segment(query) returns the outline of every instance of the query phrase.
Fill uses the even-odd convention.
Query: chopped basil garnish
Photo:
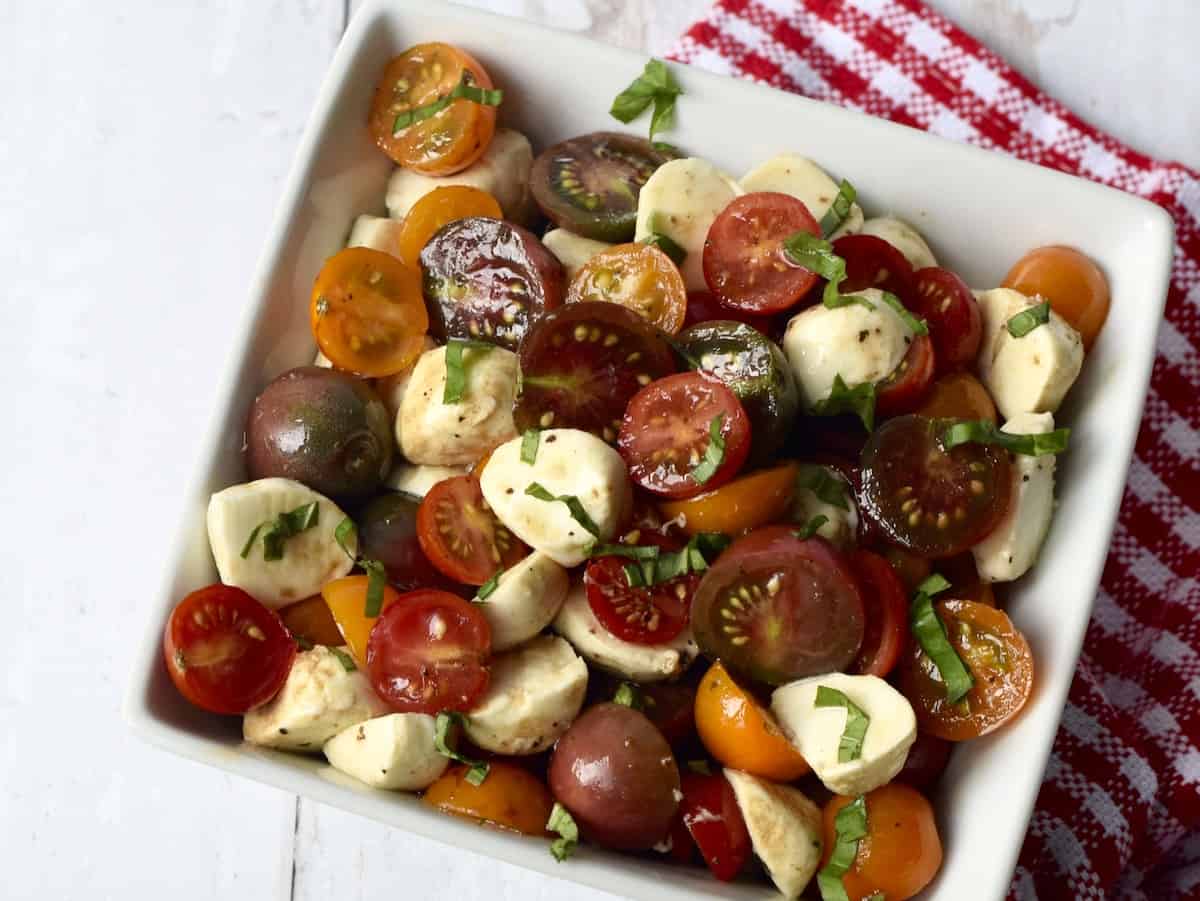
[[[823,901],[848,901],[848,896],[842,879],[853,864],[857,854],[859,840],[868,835],[866,802],[864,796],[860,796],[840,810],[835,817],[836,838],[833,852],[828,862],[817,874],[818,887]]]
[[[974,678],[949,641],[944,625],[934,610],[932,598],[936,594],[949,588],[950,584],[944,577],[935,573],[920,584],[914,597],[909,612],[910,630],[923,651],[934,664],[945,686],[947,699],[951,703],[957,703],[970,691],[974,683]]]
[[[807,540],[813,537],[819,530],[823,526],[829,521],[827,515],[819,514],[812,518],[797,530],[792,533],[801,540]]]
[[[319,518],[319,502],[314,501],[287,512],[281,512],[275,519],[260,524],[251,532],[239,555],[244,559],[248,557],[257,538],[261,533],[264,560],[275,561],[283,558],[286,540],[317,525]]]
[[[619,686],[613,698],[613,702],[635,709],[641,710],[643,706],[643,698],[638,688],[629,682],[622,682]]]
[[[696,760],[688,760],[685,765],[689,771],[700,775],[712,775],[712,770],[708,760],[698,759]]]
[[[573,495],[567,495],[555,496],[537,482],[533,482],[526,487],[525,494],[547,502],[562,502],[566,504],[573,519],[592,535],[599,537],[600,531],[597,525],[587,512],[577,497]]]
[[[435,722],[435,748],[437,752],[451,760],[465,764],[470,768],[465,777],[468,782],[475,786],[481,785],[487,777],[490,768],[488,763],[472,759],[459,753],[450,739],[450,731],[453,726],[462,726],[466,718],[460,713],[452,711],[443,711],[438,713]]]
[[[634,564],[624,564],[623,570],[628,586],[634,588],[645,587],[647,583],[645,574],[641,568]]]
[[[941,437],[941,446],[947,451],[966,442],[999,446],[1013,453],[1028,456],[1036,456],[1058,454],[1067,451],[1071,429],[1063,428],[1040,434],[1011,434],[998,429],[995,424],[987,420],[957,422],[946,430]]]
[[[1023,337],[1040,326],[1049,322],[1051,309],[1048,300],[1023,310],[1007,320],[1006,327],[1010,335],[1016,338]]]
[[[466,391],[466,368],[463,357],[464,350],[469,348],[483,352],[493,349],[494,345],[482,341],[451,339],[446,344],[445,358],[446,372],[442,404],[460,403]]]
[[[609,114],[627,125],[639,116],[653,103],[653,109],[648,138],[653,141],[655,134],[671,127],[676,99],[683,91],[668,68],[661,60],[651,59],[646,64],[642,73],[623,91],[614,100]]]
[[[479,587],[476,596],[476,600],[482,601],[489,597],[497,588],[504,570],[499,568],[485,583]]]
[[[656,546],[629,545],[621,544],[596,543],[589,550],[588,557],[618,556],[638,560],[654,559],[658,557],[661,549]]]
[[[298,635],[294,637],[296,645],[302,650],[311,650],[314,646],[313,642],[303,636]]]
[[[827,416],[845,413],[855,413],[869,432],[873,430],[876,395],[875,384],[865,383],[849,388],[839,374],[836,374],[830,396],[813,405],[812,413],[819,416]]]
[[[579,837],[578,827],[571,815],[561,803],[555,802],[545,827],[547,831],[558,833],[559,837],[552,842],[550,848],[552,854],[557,861],[561,862],[567,859],[573,852],[578,843]]]
[[[839,744],[838,761],[843,763],[861,759],[864,740],[870,721],[869,716],[841,691],[824,685],[818,685],[814,707],[843,707],[846,711],[846,722]]]
[[[355,560],[355,554],[350,551],[347,542],[350,538],[356,535],[356,527],[353,521],[349,517],[345,517],[338,525],[335,530],[334,535],[335,540],[339,546],[343,551],[351,560]]]
[[[909,329],[917,335],[926,336],[929,332],[926,321],[915,316],[905,308],[899,298],[890,292],[882,291],[882,300],[895,311]]]
[[[387,583],[387,574],[383,563],[378,560],[359,558],[358,563],[367,574],[368,578],[364,611],[364,615],[369,618],[379,617],[382,608],[385,587]]]
[[[330,651],[338,660],[346,672],[354,672],[357,668],[355,662],[351,656],[339,648],[334,647],[330,647]]]
[[[863,298],[843,298],[838,291],[840,283],[846,278],[846,265],[844,260],[833,252],[832,245],[829,241],[804,231],[797,231],[783,241],[783,246],[786,256],[798,265],[826,279],[827,283],[824,290],[823,302],[826,307],[834,308],[861,301],[873,309],[871,304]]]
[[[686,251],[665,233],[653,232],[641,241],[643,243],[658,247],[678,266],[682,265],[687,255]]]
[[[393,122],[393,136],[397,135],[404,129],[416,123],[430,118],[446,108],[455,100],[464,99],[485,106],[499,106],[503,99],[503,91],[498,89],[485,89],[473,84],[474,77],[469,70],[464,70],[460,81],[450,92],[425,105],[398,113]]]
[[[615,544],[594,544],[589,551],[589,557],[618,556],[637,561],[623,566],[628,584],[632,587],[649,587],[694,572],[703,572],[730,543],[730,539],[722,533],[700,533],[691,537],[685,547],[677,551],[665,552],[656,546],[623,545]]]
[[[523,433],[520,454],[521,461],[531,465],[535,463],[540,443],[540,430],[536,429],[529,429]]]
[[[831,475],[825,466],[813,464],[802,465],[800,472],[800,485],[810,491],[822,502],[848,511],[850,509],[845,484],[838,478]]]
[[[691,475],[696,482],[702,485],[712,478],[719,468],[724,460],[725,452],[725,442],[721,432],[725,418],[725,413],[718,413],[710,423],[709,434],[710,439],[703,458],[692,471]]]
[[[820,227],[823,235],[827,237],[833,234],[842,225],[849,214],[857,196],[855,188],[847,180],[843,179],[840,183],[838,193],[831,205],[820,221]]]

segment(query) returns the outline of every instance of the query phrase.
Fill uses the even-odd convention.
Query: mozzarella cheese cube
[[[438,752],[435,745],[435,719],[427,714],[411,713],[395,713],[373,718],[344,729],[326,742],[323,749],[327,759],[334,768],[374,788],[389,790],[418,791],[427,787],[440,777],[447,767],[449,759]]]
[[[317,594],[326,583],[348,574],[354,564],[334,538],[334,532],[346,515],[334,502],[297,481],[281,478],[266,478],[228,488],[211,496],[206,517],[208,535],[213,556],[222,582],[245,590],[266,606],[276,609]],[[255,529],[276,519],[282,513],[289,512],[313,502],[318,503],[317,524],[285,540],[282,559],[266,561],[261,530],[244,558],[241,553]],[[352,539],[347,545],[353,553],[356,549]]]
[[[526,224],[532,217],[534,206],[529,188],[529,178],[533,160],[532,146],[524,135],[511,129],[497,128],[488,148],[477,161],[463,171],[443,176],[428,176],[403,168],[397,168],[390,178],[387,189],[386,204],[390,218],[401,220],[417,201],[436,188],[459,185],[477,188],[490,194],[498,201],[505,219]]]
[[[666,235],[687,253],[680,269],[688,290],[707,290],[702,264],[704,244],[710,227],[717,216],[731,201],[745,192],[733,179],[703,159],[686,158],[669,161],[660,166],[643,185],[639,194],[634,240],[641,241],[655,233]]]
[[[853,796],[868,792],[892,780],[901,770],[916,736],[916,717],[908,700],[885,681],[875,676],[832,673],[796,681],[776,689],[772,695],[771,708],[781,728],[826,787],[837,794]],[[847,720],[847,710],[842,707],[816,707],[815,702],[819,685],[840,691],[870,718],[859,759],[839,763],[839,745]]]
[[[290,751],[317,752],[334,736],[348,728],[388,712],[387,705],[376,695],[365,674],[357,669],[347,671],[341,659],[328,647],[316,646],[309,650],[299,652],[283,687],[273,700],[247,713],[243,719],[243,734],[246,741],[256,745]],[[351,659],[347,649],[341,649],[347,659]]]
[[[914,270],[924,268],[937,266],[936,258],[923,238],[916,229],[902,220],[892,217],[869,218],[863,223],[860,233],[878,237],[892,245],[908,260]]]
[[[741,180],[741,187],[747,192],[776,192],[791,195],[804,203],[813,217],[819,222],[830,208],[839,191],[839,184],[813,161],[797,153],[784,153],[768,160],[746,174]],[[859,231],[864,221],[863,211],[857,203],[853,203],[849,213],[839,228],[830,236],[830,240]]]
[[[492,447],[517,435],[512,413],[517,377],[517,356],[509,350],[494,346],[486,350],[467,348],[462,352],[466,386],[460,403],[443,403],[446,378],[446,347],[439,347],[425,353],[418,359],[402,397],[395,427],[396,438],[404,457],[412,463],[450,466],[471,464]]]
[[[731,786],[751,839],[754,852],[763,863],[776,887],[785,899],[797,899],[812,879],[820,864],[823,848],[823,830],[821,809],[800,791],[790,786],[773,783],[744,772],[726,768],[723,773]]]
[[[1081,335],[1055,312],[1051,311],[1049,321],[1018,338],[1008,333],[1007,322],[1014,315],[1043,301],[1041,297],[1029,298],[1014,290],[1001,288],[977,293],[983,321],[983,332],[977,365],[982,380],[992,396],[1000,413],[1007,419],[1028,412],[1055,412],[1081,371],[1084,353]]]
[[[548,635],[536,638],[520,648],[497,656],[491,663],[491,676],[485,695],[467,716],[464,728],[471,741],[482,749],[505,755],[532,755],[547,749],[566,731],[581,709],[587,688],[588,672],[586,664],[564,639]]]
[[[422,498],[438,483],[447,479],[468,474],[469,470],[467,466],[442,466],[401,463],[394,466],[385,483],[391,490]]]
[[[832,467],[815,464],[800,464],[796,490],[792,506],[791,519],[802,526],[818,516],[823,516],[827,519],[817,530],[815,534],[844,549],[854,544],[859,522],[853,488],[841,473]],[[819,479],[832,480],[841,490],[842,504],[831,503],[819,497],[811,486]]]
[[[903,359],[914,334],[898,313],[882,301],[882,292],[877,289],[866,289],[849,296],[864,297],[874,309],[855,303],[831,309],[820,304],[805,309],[789,321],[782,343],[785,354],[798,383],[805,406],[809,408],[830,396],[835,378],[838,374],[849,388],[887,378]]]
[[[347,247],[363,247],[384,252],[397,257],[399,253],[399,242],[402,226],[400,222],[391,218],[368,215],[361,215],[356,218],[346,243]]]
[[[502,573],[494,590],[484,599],[474,600],[491,626],[493,652],[500,652],[516,647],[534,637],[552,622],[565,600],[569,586],[569,576],[566,570],[547,555],[539,551],[535,551]]]
[[[395,374],[375,379],[373,383],[376,392],[383,401],[393,420],[397,417],[405,394],[410,383],[415,364],[415,360],[413,366]],[[435,349],[440,345],[426,334],[423,340],[421,353],[423,354]]]
[[[1012,484],[1009,507],[1004,517],[990,534],[971,549],[980,578],[988,582],[1011,581],[1020,577],[1032,567],[1048,532],[1054,508],[1054,476],[1056,457],[1052,454],[1035,457],[1016,454],[1011,471]],[[1055,428],[1051,413],[1021,413],[1006,422],[1001,430],[1014,435],[1045,434]]]
[[[333,368],[332,362],[326,357],[322,351],[318,349],[315,355],[312,365],[323,368]]]
[[[618,676],[639,683],[648,683],[668,680],[682,674],[697,656],[698,648],[688,627],[671,642],[651,645],[636,644],[617,638],[602,625],[590,608],[585,587],[581,583],[573,586],[553,623],[554,630],[567,639],[581,656],[594,666]]]
[[[580,268],[592,257],[608,249],[614,245],[580,236],[560,227],[546,232],[542,239],[543,243],[563,265],[568,283],[572,280]]]
[[[543,552],[564,567],[573,567],[585,561],[591,543],[611,540],[624,516],[632,509],[632,490],[626,467],[618,452],[591,433],[572,429],[543,430],[534,464],[520,460],[522,439],[516,438],[496,448],[479,478],[483,496],[501,522],[530,547]],[[525,493],[534,482],[554,496],[574,496],[599,530],[596,536],[574,519],[566,502],[546,501]]]

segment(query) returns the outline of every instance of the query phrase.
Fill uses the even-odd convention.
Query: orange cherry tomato
[[[311,328],[320,349],[337,368],[368,377],[381,377],[400,372],[410,367],[422,351],[428,321],[419,271],[406,266],[390,254],[364,247],[346,248],[326,260],[314,284],[310,309]]]
[[[720,662],[715,662],[705,674],[697,690],[694,707],[696,728],[702,742],[710,754],[724,765],[775,781],[784,782],[795,780],[809,771],[809,767],[799,752],[783,734],[769,711],[733,680]]]
[[[904,901],[915,896],[931,882],[941,866],[943,851],[931,804],[917,791],[907,785],[893,782],[865,794],[867,834],[859,840],[855,859],[843,878],[843,885],[850,901],[863,901],[876,893],[882,893],[888,901]],[[828,863],[836,843],[835,819],[839,811],[856,799],[835,795],[823,809],[824,839],[823,866]]]
[[[625,306],[665,332],[675,335],[683,325],[687,308],[687,292],[682,276],[672,260],[657,246],[639,243],[626,243],[607,249],[590,258],[579,270],[571,281],[567,295],[567,303],[593,301],[608,302]]]
[[[368,577],[364,575],[353,575],[329,582],[322,589],[322,595],[341,635],[360,668],[365,669],[368,638],[377,618],[366,616],[365,611]],[[399,593],[390,586],[385,586],[381,611],[400,597]]]
[[[922,404],[914,411],[918,414],[930,418],[943,418],[997,421],[997,411],[989,392],[975,376],[966,371],[958,371],[941,377],[934,382]]]
[[[998,609],[971,601],[953,599],[936,602],[935,609],[945,628],[950,642],[974,678],[974,686],[960,702],[951,705],[946,698],[945,687],[933,662],[915,642],[899,668],[901,690],[913,706],[920,728],[936,737],[951,741],[962,741],[988,734],[1014,718],[1024,706],[1031,692],[1034,674],[1032,654],[1025,638],[1013,625],[1008,616]]]
[[[534,775],[522,767],[502,761],[491,761],[486,779],[478,786],[467,781],[468,766],[454,765],[425,790],[422,801],[446,813],[477,821],[484,825],[534,836],[543,836],[553,805],[553,799],[547,787]]]
[[[428,175],[447,175],[466,169],[484,153],[494,134],[497,109],[460,97],[432,116],[397,130],[395,126],[398,114],[425,106],[447,96],[465,78],[478,87],[489,89],[494,85],[486,71],[475,59],[461,49],[442,43],[427,43],[414,46],[389,62],[376,89],[368,125],[374,140],[394,162],[401,166]]]
[[[501,206],[492,195],[478,188],[462,185],[453,185],[437,188],[421,197],[411,208],[402,221],[398,238],[398,256],[406,264],[418,272],[420,267],[419,254],[432,236],[443,226],[453,221],[470,217],[502,218]]]
[[[1087,256],[1074,248],[1052,245],[1032,250],[1016,262],[1001,284],[1030,296],[1039,295],[1050,302],[1052,309],[1080,333],[1086,351],[1091,348],[1105,321],[1110,307],[1110,291],[1107,279],[1097,264]]]
[[[321,595],[315,595],[304,600],[288,605],[278,611],[284,624],[295,638],[314,645],[339,646],[343,644],[342,636],[326,602]]]
[[[682,501],[663,501],[658,505],[668,520],[684,516],[682,527],[687,534],[716,531],[736,535],[782,518],[790,508],[797,480],[798,466],[792,461],[767,469],[761,470],[738,478],[713,491]]]

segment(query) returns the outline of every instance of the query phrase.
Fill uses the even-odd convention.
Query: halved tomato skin
[[[624,568],[632,561],[618,556],[609,556],[592,560],[586,567],[584,582],[590,607],[603,627],[619,639],[632,643],[649,645],[666,643],[678,636],[687,624],[691,598],[699,581],[699,575],[689,574],[653,586],[635,587],[629,584]]]
[[[911,311],[926,320],[936,353],[938,373],[950,372],[972,365],[978,352],[982,335],[982,317],[975,297],[967,285],[954,272],[938,267],[930,267],[916,271],[913,277],[913,289],[910,296]]]
[[[833,242],[833,251],[846,262],[846,277],[839,289],[844,293],[851,293],[870,288],[875,288],[893,293],[907,305],[912,284],[913,270],[907,259],[893,245],[874,235],[855,234],[841,237]]]
[[[751,855],[751,840],[742,814],[731,786],[722,773],[709,774],[685,773],[680,780],[683,797],[681,804],[682,820],[703,857],[711,873],[719,880],[727,882],[735,878],[744,868]]]
[[[568,287],[566,301],[572,303],[591,301],[614,303],[627,307],[667,334],[676,334],[683,325],[687,306],[687,294],[682,276],[673,261],[658,247],[642,243],[628,243],[611,247],[591,257],[575,275]]]
[[[934,344],[928,335],[915,335],[905,355],[894,371],[876,386],[876,414],[881,417],[898,415],[914,412],[925,398],[933,381],[936,365]]]
[[[528,552],[528,548],[501,523],[484,500],[477,478],[472,474],[443,480],[435,484],[422,501],[417,513],[417,534],[421,549],[432,564],[442,573],[455,581],[471,585],[483,585],[497,572],[518,563]]]
[[[908,601],[904,586],[887,560],[871,551],[857,549],[850,554],[850,564],[858,579],[865,606],[865,632],[860,652],[853,665],[853,672],[885,678],[895,667],[908,641],[907,615]]]
[[[1091,348],[1106,320],[1110,305],[1110,289],[1104,273],[1094,261],[1075,248],[1059,245],[1049,245],[1032,250],[1017,261],[1001,283],[1031,297],[1039,296],[1049,301],[1053,310],[1080,333],[1086,351]]]
[[[728,535],[736,536],[784,518],[792,502],[796,488],[797,463],[786,462],[776,466],[746,474],[716,489],[685,500],[660,502],[659,508],[668,519],[680,521],[681,530],[691,535],[707,532],[721,532]]]

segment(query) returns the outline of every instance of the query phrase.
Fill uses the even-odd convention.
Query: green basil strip
[[[610,115],[626,124],[634,120],[653,104],[649,135],[651,142],[657,132],[669,128],[672,123],[676,98],[683,92],[669,69],[661,60],[651,59],[646,64],[642,73],[624,90],[616,96],[610,109]]]
[[[482,601],[489,597],[497,588],[504,570],[499,568],[484,584],[480,586],[476,594],[476,600]]]
[[[253,529],[242,548],[240,553],[241,559],[246,559],[262,529],[268,524],[266,523],[260,523]]]
[[[944,626],[933,607],[933,595],[949,587],[949,583],[938,574],[933,574],[919,586],[911,604],[909,616],[911,632],[923,651],[931,660],[937,669],[946,690],[947,700],[951,703],[957,703],[970,691],[974,683],[974,678],[950,642]]]
[[[289,511],[282,512],[273,520],[259,524],[252,532],[241,550],[240,555],[243,559],[248,557],[258,536],[262,535],[264,560],[273,561],[282,559],[284,555],[284,546],[287,539],[310,529],[317,525],[319,520],[319,501],[313,501]]]
[[[637,560],[656,559],[662,550],[656,546],[648,546],[616,544],[596,543],[589,550],[589,557],[617,556]]]
[[[827,416],[845,413],[853,413],[860,419],[867,430],[872,432],[874,421],[876,396],[875,385],[871,383],[860,384],[852,389],[848,387],[839,374],[837,374],[829,397],[813,404],[812,413],[819,416]]]
[[[638,688],[629,682],[622,682],[619,686],[613,698],[613,702],[635,709],[641,710],[644,705],[642,695]]]
[[[387,583],[386,569],[380,560],[360,559],[358,563],[368,575],[364,614],[368,618],[378,617],[381,613],[385,587]]]
[[[559,837],[552,842],[550,847],[551,853],[557,861],[561,862],[570,857],[578,843],[579,837],[578,827],[571,815],[561,803],[555,802],[545,827],[547,831],[557,833]]]
[[[700,775],[711,776],[712,772],[711,766],[707,760],[698,759],[696,760],[688,760],[685,765],[689,771]]]
[[[800,476],[800,485],[812,492],[823,503],[848,511],[850,509],[847,494],[847,486],[838,478],[832,475],[826,467],[821,465],[810,464],[801,467]]]
[[[827,237],[837,231],[845,221],[857,196],[855,188],[847,180],[841,179],[838,192],[830,207],[822,217],[820,221],[820,227],[823,235]]]
[[[525,494],[547,502],[562,502],[566,504],[573,519],[593,536],[600,537],[600,532],[599,528],[589,515],[577,497],[573,495],[567,495],[555,496],[537,482],[533,482],[526,487]]]
[[[841,691],[824,685],[818,685],[814,706],[819,708],[830,707],[843,707],[846,711],[846,723],[839,744],[838,761],[842,763],[861,759],[865,736],[870,722],[870,717]]]
[[[963,443],[974,443],[999,446],[1013,453],[1028,456],[1038,456],[1064,453],[1068,448],[1071,429],[1063,428],[1040,434],[1013,434],[1002,431],[993,423],[987,420],[957,422],[948,428],[941,437],[941,445],[946,452]]]
[[[356,535],[356,527],[353,521],[349,517],[345,517],[338,525],[335,530],[334,535],[335,540],[339,546],[343,551],[351,560],[355,560],[355,554],[351,552],[347,544],[348,540]]]
[[[466,368],[463,357],[464,349],[484,351],[490,350],[495,346],[484,341],[452,339],[446,343],[445,359],[446,371],[444,391],[442,400],[443,404],[459,403],[463,398],[466,388]]]
[[[876,891],[862,900],[865,901],[886,901],[886,895],[881,891]]]
[[[928,336],[929,330],[926,321],[917,317],[905,308],[899,298],[890,292],[885,291],[881,293],[883,301],[896,312],[908,328],[917,335]]]
[[[464,70],[461,80],[450,92],[425,105],[400,112],[393,121],[393,136],[397,136],[402,130],[416,123],[430,118],[445,109],[455,100],[463,99],[485,106],[499,106],[503,100],[503,91],[498,89],[486,89],[473,84],[473,77],[468,70]]]
[[[540,430],[536,429],[529,429],[523,433],[520,454],[521,461],[531,465],[535,463],[540,443]]]
[[[841,809],[835,817],[835,845],[829,861],[817,874],[818,885],[823,901],[848,901],[848,896],[842,880],[853,864],[857,853],[859,840],[868,834],[866,803],[864,796],[860,796]]]
[[[819,514],[812,518],[799,529],[792,532],[796,537],[802,540],[807,540],[813,537],[819,530],[824,525],[829,521],[827,515]]]
[[[644,573],[640,567],[632,563],[623,565],[623,571],[625,575],[628,585],[633,588],[645,587],[647,583]]]
[[[294,638],[296,645],[302,650],[311,650],[314,646],[313,642],[306,638],[307,637],[296,635]]]
[[[1051,309],[1048,300],[1021,311],[1007,320],[1006,327],[1010,335],[1016,338],[1023,337],[1040,326],[1049,322]]]
[[[678,266],[682,265],[687,255],[685,250],[666,234],[655,232],[642,239],[642,243],[658,247]]]
[[[725,441],[721,433],[725,417],[725,413],[718,413],[710,423],[709,434],[710,439],[703,458],[692,471],[691,475],[696,482],[702,485],[713,477],[723,462],[725,455]]]
[[[460,713],[452,711],[443,711],[438,713],[435,722],[435,749],[441,754],[451,760],[465,764],[469,769],[465,778],[473,786],[480,786],[486,778],[490,769],[489,764],[460,754],[451,740],[450,731],[453,726],[462,726],[465,722],[465,717]]]
[[[357,668],[355,662],[351,656],[339,648],[331,647],[330,650],[339,661],[346,672],[354,672]]]

